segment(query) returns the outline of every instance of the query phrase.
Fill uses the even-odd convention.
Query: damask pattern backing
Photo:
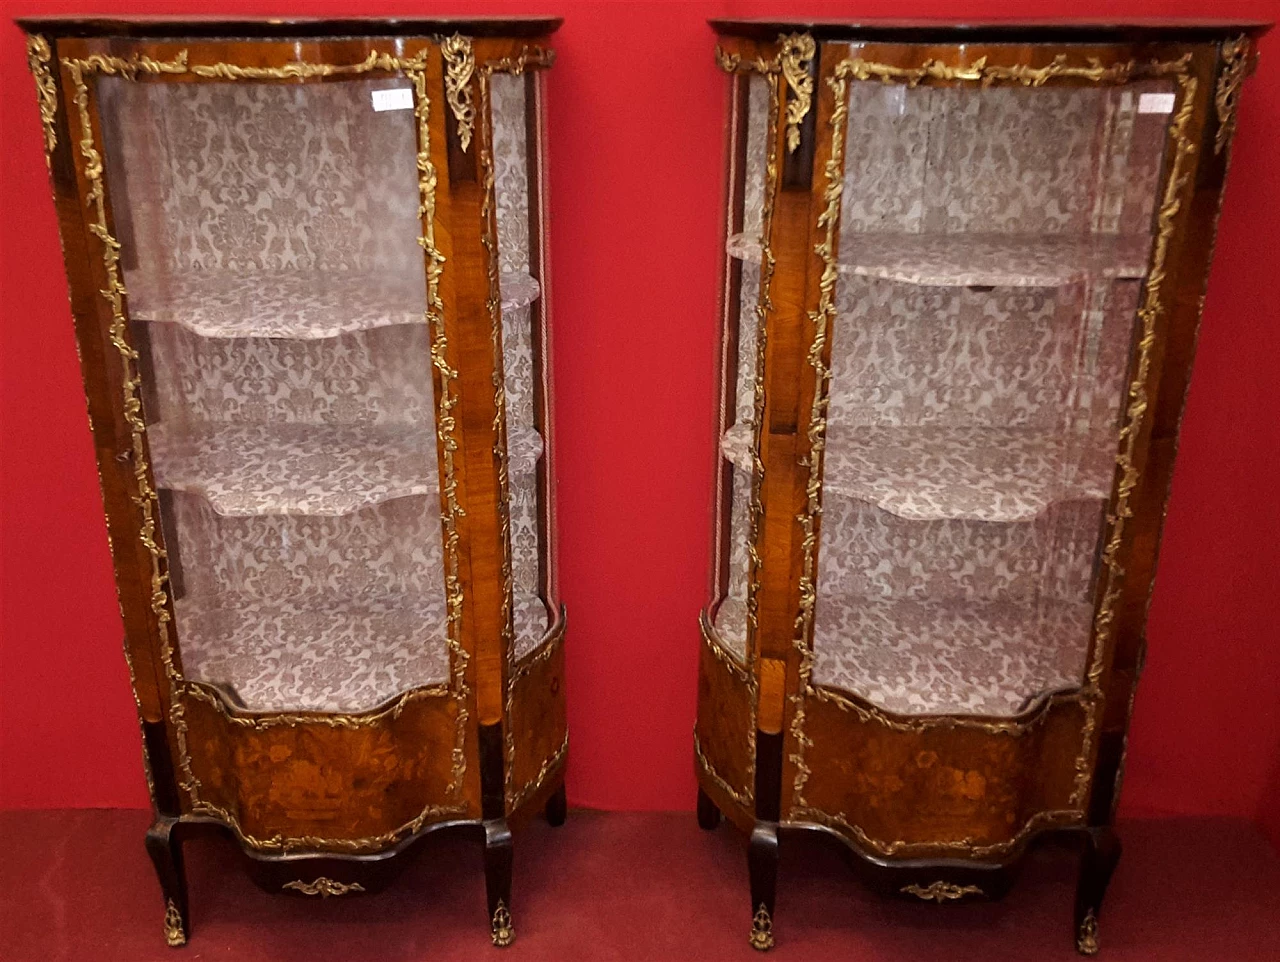
[[[1162,80],[1121,87],[938,87],[851,83],[825,449],[814,631],[813,682],[852,692],[893,713],[1013,716],[1045,693],[1080,685],[1089,643],[1097,556],[1112,484],[1137,305],[1149,255],[1152,220],[1168,117],[1139,107],[1142,94],[1169,89]],[[716,639],[741,656],[745,648],[749,489],[755,428],[742,392],[754,382],[754,353],[738,352],[736,421],[722,438],[722,454],[735,465],[728,590],[715,615]],[[742,342],[748,308],[745,277],[759,277],[759,224],[729,239],[728,252],[743,262]],[[764,172],[763,142],[748,144],[748,185]]]
[[[437,450],[417,175],[416,127],[413,111],[373,111],[372,92],[409,84],[396,77],[304,85],[253,83],[155,84],[99,79],[107,178],[141,364],[148,438],[171,564],[180,648],[187,677],[219,685],[233,702],[253,710],[367,710],[407,689],[449,679]]]
[[[536,598],[545,592],[541,572],[546,547],[540,544],[539,518],[541,510],[534,462],[543,455],[543,443],[537,431],[540,422],[535,387],[539,374],[535,364],[535,311],[527,306],[513,309],[504,303],[502,321],[502,372],[506,404],[510,535],[513,589],[517,596]],[[530,267],[529,174],[527,162],[526,77],[495,73],[490,79],[494,171],[500,268],[514,276],[527,276]],[[525,615],[515,618],[514,657],[518,659],[532,651],[544,639],[549,621],[546,607],[529,604]],[[516,465],[529,465],[527,470],[516,470]]]

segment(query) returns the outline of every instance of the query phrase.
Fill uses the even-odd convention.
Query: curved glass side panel
[[[1111,496],[1139,301],[1152,246],[1156,201],[1175,86],[1163,80],[1117,85],[928,87],[855,81],[850,85],[836,307],[814,634],[814,682],[846,690],[894,713],[1016,716],[1052,693],[1082,685],[1092,630],[1106,506]]]
[[[410,688],[448,681],[439,486],[416,161],[416,127],[409,81],[394,77],[313,84],[141,82],[106,76],[96,82],[108,187],[141,377],[148,436],[171,575],[177,633],[186,677],[218,687],[231,703],[248,710],[356,712],[374,708]]]
[[[547,427],[550,423],[550,362],[542,285],[544,253],[540,214],[542,184],[538,166],[541,117],[537,94],[540,72],[521,75],[494,73],[489,81],[502,321],[502,375],[505,395],[509,532],[512,567],[513,657],[519,658],[532,651],[545,636],[558,605],[554,583],[554,560],[550,519],[553,470]]]
[[[756,382],[758,367],[758,309],[761,283],[760,256],[765,200],[770,98],[769,83],[763,76],[735,77],[734,131],[727,250],[722,369],[722,398],[720,450],[723,459],[717,495],[716,567],[713,574],[714,624],[716,639],[741,659],[745,659],[751,531]]]

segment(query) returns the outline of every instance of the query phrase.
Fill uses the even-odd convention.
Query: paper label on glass
[[[372,90],[372,103],[374,111],[378,112],[392,110],[413,109],[413,96],[411,88],[395,88],[395,89]]]
[[[1144,93],[1139,96],[1138,109],[1139,114],[1166,114],[1173,111],[1175,103],[1175,93]]]

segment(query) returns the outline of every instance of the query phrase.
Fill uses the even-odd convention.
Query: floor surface
[[[0,812],[0,959],[4,962],[127,962],[221,960],[240,962],[414,962],[418,960],[706,962],[761,960],[746,942],[749,924],[744,839],[727,825],[712,834],[699,831],[692,814],[605,814],[574,811],[560,830],[538,822],[515,836],[515,946],[501,951],[489,945],[479,848],[461,839],[428,840],[395,885],[380,894],[315,901],[264,894],[241,872],[235,847],[217,838],[192,840],[187,847],[193,931],[187,948],[170,949],[162,942],[160,893],[141,843],[148,812],[100,811]],[[803,839],[784,844],[772,959],[811,962],[925,960],[936,962],[1076,960],[1070,927],[1077,857],[1056,845],[1033,852],[1011,894],[1000,903],[940,905],[882,899],[863,888],[834,850]],[[1100,921],[1104,962],[1277,962],[1280,958],[1280,857],[1248,823],[1220,820],[1159,820],[1122,823],[1125,852]]]

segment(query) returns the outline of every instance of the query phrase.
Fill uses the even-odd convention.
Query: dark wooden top
[[[428,36],[459,33],[473,37],[536,37],[554,32],[563,22],[558,17],[402,18],[348,18],[334,19],[300,18],[151,17],[147,16],[114,18],[52,16],[48,17],[20,17],[16,21],[24,31],[54,37],[88,37],[111,36],[147,38],[321,38],[405,36]]]
[[[1111,22],[1063,20],[1042,20],[951,21],[941,20],[786,21],[737,19],[710,19],[709,24],[719,35],[773,41],[781,34],[807,32],[818,40],[893,42],[1013,43],[1040,42],[1089,43],[1183,41],[1218,41],[1243,34],[1258,37],[1272,27],[1270,22],[1248,20],[1182,19],[1140,19]]]

